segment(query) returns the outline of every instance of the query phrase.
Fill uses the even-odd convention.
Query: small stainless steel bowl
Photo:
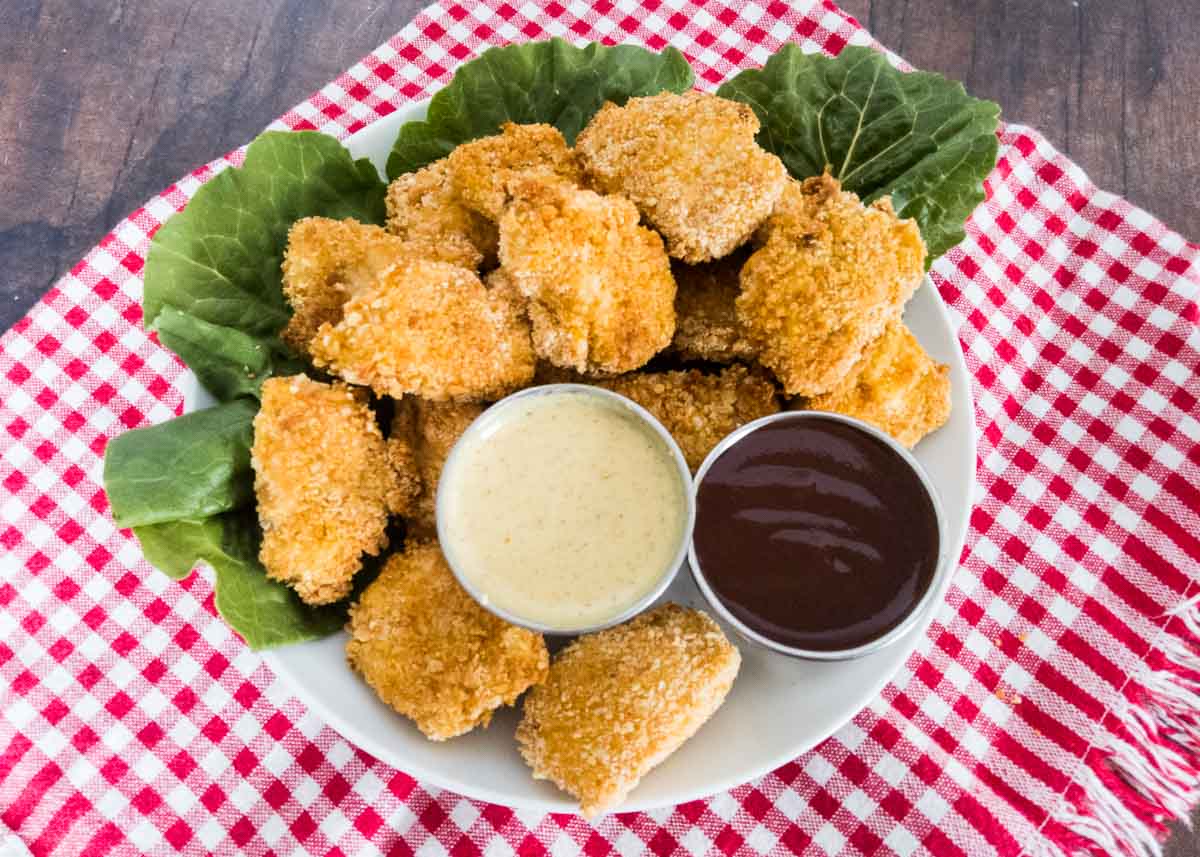
[[[526,388],[492,405],[474,420],[452,448],[444,464],[436,493],[435,508],[437,532],[443,554],[460,585],[480,604],[495,615],[509,622],[543,634],[569,636],[598,631],[629,620],[652,605],[670,585],[687,557],[695,518],[695,496],[690,469],[676,441],[655,417],[639,405],[626,397],[602,388],[579,384],[562,383]],[[662,572],[654,587],[624,611],[599,624],[573,628],[550,627],[509,612],[492,603],[460,570],[452,544],[448,538],[445,524],[447,495],[442,489],[459,464],[460,451],[498,424],[509,410],[530,398],[564,394],[590,396],[625,411],[647,426],[662,442],[673,461],[680,480],[681,497],[684,504],[684,520],[678,547],[670,563]]]
[[[938,535],[938,560],[929,584],[919,600],[901,622],[880,636],[856,647],[836,650],[811,650],[786,645],[759,633],[746,625],[731,612],[707,582],[693,542],[689,545],[688,559],[694,581],[712,609],[743,638],[776,652],[800,659],[819,661],[835,661],[861,658],[891,645],[908,632],[925,612],[931,609],[953,567],[946,550],[946,523],[939,496],[926,472],[908,449],[880,430],[860,420],[832,412],[799,410],[786,411],[760,418],[739,428],[727,436],[710,452],[695,475],[692,491],[692,506],[694,511],[700,486],[714,462],[726,451],[748,435],[769,424],[814,419],[830,420],[852,426],[881,441],[900,456],[914,471],[931,500],[935,513]]]

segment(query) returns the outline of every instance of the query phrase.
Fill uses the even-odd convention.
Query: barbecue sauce
[[[932,582],[939,558],[938,518],[932,500],[912,467],[883,441],[851,425],[832,419],[800,413],[793,418],[775,421],[745,435],[715,460],[698,488],[694,546],[703,576],[723,604],[743,623],[765,637],[796,649],[834,651],[858,647],[887,633],[914,609]]]

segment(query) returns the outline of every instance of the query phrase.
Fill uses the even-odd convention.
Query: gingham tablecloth
[[[1131,854],[1161,838],[1164,822],[1200,799],[1200,489],[1198,250],[1147,214],[1098,189],[1035,131],[1008,124],[986,202],[969,222],[967,240],[936,263],[932,275],[953,316],[974,382],[979,449],[977,508],[950,595],[917,652],[877,701],[817,749],[756,781],[706,800],[647,813],[612,815],[591,826],[578,816],[517,812],[434,789],[354,748],[303,707],[217,617],[207,573],[176,583],[148,567],[129,532],[114,529],[99,479],[105,443],[124,429],[165,420],[181,411],[180,363],[141,330],[139,301],[149,236],[216,171],[241,159],[237,152],[184,178],[123,221],[0,341],[0,820],[36,854],[271,853],[634,854],[758,853]],[[761,64],[785,40],[836,54],[846,44],[874,44],[865,30],[831,4],[692,4],[679,0],[624,0],[532,6],[470,0],[433,5],[385,45],[274,124],[346,135],[448,80],[455,65],[491,44],[554,36],[681,48],[708,90],[738,68]]]

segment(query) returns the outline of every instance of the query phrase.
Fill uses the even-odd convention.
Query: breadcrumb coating
[[[483,609],[459,586],[435,541],[415,544],[388,559],[379,577],[373,581],[350,611],[347,659],[386,704],[410,719],[431,740],[442,741],[488,725],[494,711],[502,705],[512,705],[524,690],[546,678],[549,656],[542,636],[508,623]]]
[[[880,335],[888,323],[896,319],[924,276],[925,247],[915,220],[899,220],[886,197],[864,207],[855,194],[842,191],[837,181],[827,175],[790,183],[781,203],[764,230],[765,243],[747,260],[740,273],[741,293],[736,302],[738,317],[750,342],[758,349],[760,363],[772,370],[789,395],[817,396],[835,389],[855,368],[866,346]]]
[[[455,192],[451,180],[448,160],[444,158],[416,171],[400,176],[389,185],[386,198],[388,230],[422,251],[421,256],[436,261],[444,261],[474,270],[494,260],[498,238],[495,224],[463,204]]]
[[[750,106],[694,91],[681,94],[669,93],[630,99],[622,108],[607,102],[576,140],[576,151],[592,183],[602,192],[623,194],[635,203],[648,223],[664,235],[670,256],[693,263],[724,257],[746,241],[768,216],[784,188],[786,170],[780,159],[762,149],[754,140],[760,124]]]
[[[389,511],[400,511],[405,503],[405,494],[390,464],[384,440],[361,391],[355,391],[340,383],[326,384],[299,375],[266,379],[261,389],[261,408],[255,418],[252,455],[259,519],[264,533],[259,555],[269,577],[292,586],[307,604],[318,605],[338,601],[350,592],[352,579],[360,568],[363,554],[375,555],[388,544],[385,531]]]
[[[412,506],[410,525],[419,534],[432,534],[436,532],[436,491],[443,466],[453,446],[470,425],[485,409],[484,405],[472,403],[434,402],[418,399],[409,399],[406,406],[412,417],[414,437],[414,457],[423,489]]]
[[[380,227],[350,219],[338,220],[320,217],[308,217],[295,222],[290,229],[282,267],[282,289],[294,313],[280,336],[300,353],[307,353],[310,341],[323,323],[336,323],[341,317],[343,304],[351,297],[372,286],[384,271],[414,254],[414,247]]]
[[[558,130],[549,124],[519,124],[507,122],[502,125],[502,133],[459,145],[448,157],[454,189],[463,203],[493,221],[499,221],[507,200],[507,184],[518,176],[531,173],[551,178],[556,177],[578,185],[581,179],[581,171],[575,156]]]
[[[674,262],[671,268],[677,284],[676,307],[676,329],[671,348],[683,359],[728,363],[738,360],[754,360],[757,352],[748,340],[737,316],[735,302],[740,292],[739,273],[747,254],[736,253],[715,262],[692,265]]]
[[[660,236],[638,225],[638,212],[631,202],[616,196],[605,197],[563,182],[527,175],[509,184],[514,197],[500,220],[500,260],[508,278],[529,301],[526,310],[532,326],[534,352],[556,365],[587,373],[617,373],[637,368],[670,343],[674,330],[675,285]]]
[[[410,393],[433,400],[484,400],[497,398],[528,383],[535,369],[528,326],[508,300],[489,293],[474,273],[448,263],[413,261],[389,269],[372,287],[356,295],[344,306],[342,319],[335,324],[325,323],[319,328],[310,348],[315,364],[352,383],[369,386],[378,393],[398,398]]]
[[[415,409],[407,405],[411,397],[396,404],[395,411],[386,442],[387,457],[397,480],[397,505],[390,511],[405,518],[415,516],[423,489],[419,460],[419,452],[415,413]]]
[[[615,808],[647,773],[691,737],[722,703],[740,667],[740,655],[713,620],[704,613],[668,603],[613,628],[576,639],[556,656],[545,682],[534,687],[525,699],[524,714],[516,733],[521,752],[537,779],[549,779],[579,800],[584,817],[590,818]]]
[[[739,364],[722,369],[719,374],[707,375],[695,370],[648,373],[633,373],[595,384],[632,399],[658,419],[678,443],[690,468],[695,471],[719,441],[741,425],[780,410],[776,388],[770,381]]]
[[[856,373],[834,392],[808,399],[802,403],[806,408],[836,412],[857,418],[876,426],[906,446],[912,447],[925,436],[943,425],[949,418],[951,407],[949,367],[934,361],[902,322],[898,320],[889,325],[882,336],[868,346]]]

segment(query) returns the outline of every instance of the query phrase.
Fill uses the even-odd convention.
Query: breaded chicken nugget
[[[353,577],[361,567],[362,554],[376,555],[387,543],[385,531],[389,511],[400,511],[405,497],[389,461],[383,437],[362,394],[340,383],[324,384],[299,375],[266,379],[262,387],[261,407],[255,419],[252,454],[259,518],[264,532],[259,556],[270,577],[292,586],[306,603],[317,605],[336,601],[348,595]]]
[[[311,339],[322,323],[337,323],[341,317],[342,307],[349,298],[373,285],[381,274],[392,266],[413,255],[414,247],[380,227],[348,219],[340,221],[321,217],[308,217],[295,222],[289,231],[288,242],[282,266],[282,289],[294,313],[281,335],[284,341],[302,353],[306,353]]]
[[[400,176],[389,185],[386,199],[388,230],[423,251],[422,256],[435,261],[444,261],[474,270],[494,259],[498,238],[495,224],[463,204],[454,191],[447,159],[442,159],[414,172]]]
[[[765,244],[750,256],[740,273],[741,293],[736,302],[738,317],[751,344],[758,349],[760,362],[774,372],[788,394],[812,396],[832,391],[854,370],[866,346],[883,332],[884,327],[896,318],[923,278],[925,248],[915,221],[898,219],[886,197],[864,207],[855,194],[841,191],[838,183],[828,175],[790,184],[784,199],[764,230]]]
[[[671,348],[683,358],[728,363],[738,360],[752,360],[756,355],[756,349],[750,344],[737,317],[735,302],[740,291],[739,271],[748,255],[739,251],[718,261],[696,265],[673,262],[672,269],[677,285],[675,308],[677,325]]]
[[[706,375],[697,370],[650,373],[633,373],[596,384],[632,399],[656,417],[670,433],[679,445],[690,468],[695,471],[720,440],[741,425],[780,410],[775,386],[761,375],[752,373],[740,365],[732,365],[713,375]]]
[[[521,174],[531,173],[551,178],[557,177],[577,185],[581,178],[581,171],[574,155],[557,129],[547,124],[521,125],[506,121],[502,127],[502,133],[459,145],[448,157],[454,189],[463,203],[493,221],[499,221],[507,200],[506,188],[509,182]]]
[[[526,699],[517,738],[521,752],[537,779],[548,779],[580,800],[582,815],[590,818],[616,807],[645,774],[691,737],[722,703],[740,667],[740,655],[713,620],[704,613],[668,603],[614,628],[578,638],[556,656],[545,682],[534,687]]]
[[[784,186],[787,171],[780,159],[760,148],[754,140],[760,124],[751,107],[701,92],[667,93],[630,99],[623,108],[607,102],[576,140],[576,151],[593,183],[603,192],[623,194],[635,203],[649,224],[662,233],[671,256],[692,263],[721,258],[746,241],[770,213]]]
[[[529,301],[526,310],[531,323],[535,353],[554,364],[584,372],[618,373],[639,367],[670,342],[673,334],[675,286],[660,236],[638,225],[638,210],[626,199],[602,196],[561,181],[526,175],[509,184],[514,198],[501,217],[500,260],[508,278]]]
[[[934,361],[902,322],[898,320],[889,325],[882,336],[867,347],[856,373],[835,391],[804,401],[803,406],[816,410],[832,411],[860,419],[878,427],[906,446],[912,447],[923,437],[941,426],[948,420],[951,408],[949,367]]]
[[[499,397],[528,383],[535,369],[528,324],[504,296],[490,294],[474,273],[447,263],[416,261],[396,266],[381,276],[374,286],[356,295],[343,308],[343,317],[335,324],[322,324],[309,347],[315,364],[350,382],[369,386],[377,392],[399,398],[409,393],[433,400],[485,400]]]
[[[391,556],[381,572],[350,611],[347,659],[386,704],[410,719],[431,740],[440,741],[468,732],[477,726],[487,726],[496,708],[512,704],[528,687],[546,678],[549,656],[541,635],[508,623],[483,609],[464,591],[453,576],[436,541],[410,545],[404,553]]]
[[[408,399],[405,404],[413,422],[414,459],[423,489],[413,505],[410,517],[413,530],[418,534],[433,535],[436,531],[435,501],[437,486],[443,466],[453,446],[470,425],[484,411],[485,406],[473,403],[434,402],[418,399]]]
[[[407,397],[396,405],[386,444],[387,458],[396,476],[399,501],[392,512],[405,518],[410,518],[416,514],[424,483],[421,476],[415,408],[410,406],[413,397]]]

